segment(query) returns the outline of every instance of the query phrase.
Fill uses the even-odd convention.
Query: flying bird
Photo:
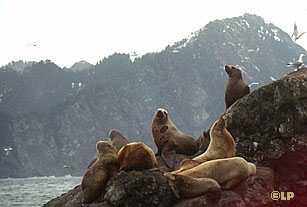
[[[31,42],[27,44],[26,43],[26,47],[38,47],[39,45],[39,44],[35,42]]]
[[[296,23],[294,23],[294,30],[292,35],[291,36],[292,39],[294,36],[294,41],[297,41],[301,36],[305,34],[305,32],[299,33],[297,27]]]
[[[295,70],[299,69],[303,67],[304,67],[303,58],[305,56],[304,54],[300,54],[300,55],[297,61],[288,63],[287,66],[287,67],[291,67],[295,68]]]

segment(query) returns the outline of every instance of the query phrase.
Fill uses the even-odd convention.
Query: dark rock
[[[80,184],[73,189],[63,194],[57,198],[53,199],[43,206],[46,207],[68,207],[81,206],[82,204],[82,199],[83,195]]]
[[[118,176],[112,178],[108,184],[104,198],[107,201],[114,206],[141,207],[144,206],[150,207],[161,206],[171,206],[177,199],[174,193],[175,192],[173,188],[167,178],[163,176],[161,172],[157,170],[151,170],[147,171],[142,171],[120,172]]]
[[[245,181],[241,183],[236,187],[231,190],[239,194],[245,203],[247,207],[259,207],[266,206],[272,203],[272,198],[271,200],[270,194],[274,189],[274,176],[273,172],[270,168],[262,167],[257,167],[257,172],[255,176],[250,177]]]

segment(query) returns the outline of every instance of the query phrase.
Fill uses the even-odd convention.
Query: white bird
[[[276,81],[277,79],[275,77],[271,76],[270,78],[272,81]]]
[[[30,47],[38,47],[38,43],[32,42],[34,43],[29,43],[25,46]]]
[[[256,151],[259,144],[260,143],[254,142],[253,141],[253,145],[254,151]]]
[[[8,156],[9,152],[13,150],[13,148],[9,146],[6,148],[4,148],[4,149],[6,156]]]
[[[135,51],[133,51],[132,54],[130,54],[131,57],[135,57],[138,56],[137,52]]]
[[[251,83],[247,86],[251,87],[255,85],[259,85],[259,82],[253,82]]]
[[[75,87],[75,83],[73,81],[71,84],[72,89],[73,88]]]
[[[80,81],[78,84],[79,88],[83,85],[82,84]]]
[[[297,27],[296,23],[294,23],[294,30],[292,35],[291,36],[292,39],[294,36],[294,41],[297,41],[301,36],[305,34],[305,32],[299,33]]]
[[[294,67],[296,70],[301,68],[304,67],[303,61],[303,57],[305,56],[304,54],[300,54],[300,55],[297,61],[295,62],[291,62],[287,64],[287,67]]]

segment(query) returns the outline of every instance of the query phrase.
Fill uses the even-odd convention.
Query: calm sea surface
[[[81,182],[81,177],[63,176],[65,177],[44,177],[22,178],[14,178],[0,179],[0,207],[37,207],[41,206],[51,199],[56,197],[66,192],[71,189],[77,185]]]

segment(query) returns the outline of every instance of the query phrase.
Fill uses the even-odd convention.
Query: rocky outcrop
[[[208,194],[191,199],[183,200],[177,196],[176,186],[171,181],[166,179],[159,171],[127,172],[121,172],[109,181],[106,193],[98,202],[87,206],[174,206],[178,207],[199,206],[241,207],[250,206],[254,207],[267,206],[305,206],[307,202],[306,198],[307,186],[307,134],[306,130],[307,110],[307,68],[289,74],[281,79],[258,89],[238,101],[226,111],[226,123],[229,130],[233,135],[237,142],[238,155],[257,164],[257,174],[250,177],[231,190],[223,191],[219,194]],[[70,206],[58,204],[67,201],[77,201],[75,206],[80,206],[82,198],[82,193],[79,187],[72,191],[49,202],[46,206]],[[294,199],[287,201],[272,201],[270,194],[273,190],[284,192],[294,192]]]
[[[259,164],[265,164],[270,160],[275,159],[279,159],[289,151],[294,151],[299,150],[306,141],[302,135],[307,134],[307,69],[303,69],[297,72],[294,72],[271,84],[267,85],[236,102],[226,113],[227,119],[225,124],[234,137],[236,137],[238,153]]]

